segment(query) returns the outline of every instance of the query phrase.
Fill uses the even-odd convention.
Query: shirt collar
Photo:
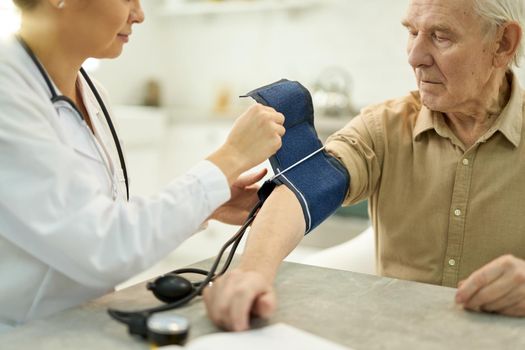
[[[511,95],[509,101],[503,110],[500,116],[496,122],[495,129],[500,131],[515,147],[519,146],[521,139],[521,135],[523,119],[523,93],[517,77],[513,71],[511,74]]]
[[[516,147],[520,145],[523,116],[523,93],[517,77],[514,72],[511,72],[511,95],[507,104],[501,113],[493,128],[494,132],[499,131]],[[415,124],[414,130],[413,139],[417,140],[419,135],[429,130],[433,129],[440,134],[439,129],[441,129],[439,123],[440,118],[435,118],[442,113],[430,110],[426,107],[422,106]],[[419,94],[415,91],[416,96],[419,98]],[[490,133],[489,137],[494,133]]]
[[[418,136],[423,133],[431,129],[435,129],[433,117],[434,112],[427,108],[426,106],[422,105],[418,116],[416,122],[414,129],[413,138],[415,140],[417,140]],[[413,96],[420,100],[420,96],[418,92],[412,92]]]

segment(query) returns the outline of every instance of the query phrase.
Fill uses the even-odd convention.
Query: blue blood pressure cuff
[[[347,170],[339,161],[324,150],[322,144],[317,135],[314,125],[314,113],[311,95],[300,83],[283,79],[279,81],[252,91],[245,96],[249,96],[259,103],[273,108],[285,116],[284,125],[286,132],[282,140],[282,147],[269,159],[275,175],[267,184],[260,189],[264,192],[258,196],[267,197],[275,186],[285,185],[293,192],[301,204],[306,224],[306,233],[310,232],[338,209],[342,204],[350,185],[350,176]]]

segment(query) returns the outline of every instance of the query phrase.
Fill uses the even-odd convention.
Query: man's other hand
[[[456,295],[456,303],[462,304],[465,309],[476,311],[492,312],[510,316],[522,317],[525,316],[525,261],[510,255],[506,255],[494,260],[473,273],[466,279],[459,283]]]

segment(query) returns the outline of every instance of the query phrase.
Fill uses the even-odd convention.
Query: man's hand
[[[279,186],[272,193],[265,202],[252,225],[242,256],[236,269],[216,279],[213,285],[204,289],[203,295],[209,317],[218,326],[228,330],[241,331],[249,328],[249,320],[251,315],[266,319],[270,317],[276,308],[276,297],[272,285],[281,262],[299,243],[303,237],[305,230],[305,222],[301,206],[295,194],[285,186]]]
[[[511,316],[517,316],[521,317],[525,316],[525,261],[517,258],[511,255],[505,255],[493,261],[476,271],[465,280],[459,283],[456,295],[456,303],[461,304],[467,309],[477,311],[493,312]]]
[[[242,225],[250,212],[258,201],[257,190],[258,192],[259,186],[255,184],[266,175],[267,171],[268,170],[264,169],[258,172],[241,176],[231,185],[231,196],[230,200],[217,209],[209,218],[228,224],[235,225]]]
[[[263,275],[257,272],[251,271],[232,270],[214,281],[213,285],[204,289],[203,295],[208,315],[213,322],[218,326],[226,330],[239,331],[243,331],[249,329],[249,325],[250,315],[267,319],[272,315],[276,308],[276,297],[272,286]]]

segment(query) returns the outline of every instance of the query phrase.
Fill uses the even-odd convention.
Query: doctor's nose
[[[408,62],[414,69],[422,67],[428,67],[433,65],[434,61],[432,54],[429,49],[429,44],[426,38],[422,35],[417,35],[410,39],[407,47],[408,57]]]
[[[131,11],[130,16],[130,22],[133,23],[140,23],[144,22],[145,18],[145,15],[141,5],[140,0],[134,0],[134,5]]]

